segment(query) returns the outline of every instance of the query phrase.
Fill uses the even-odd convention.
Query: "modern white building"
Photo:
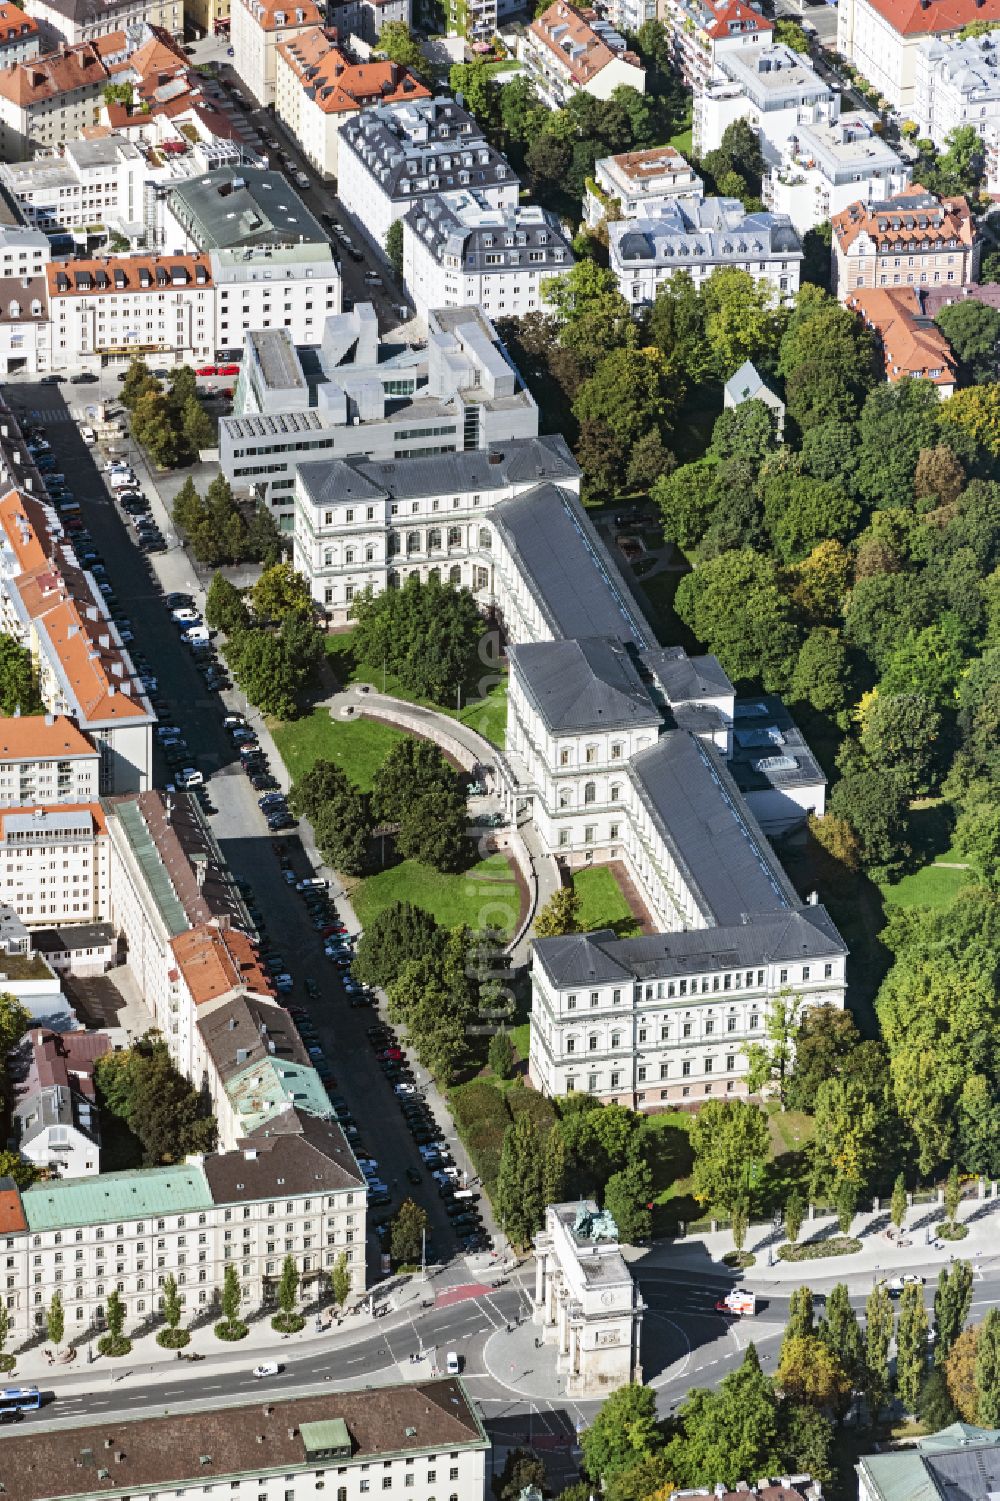
[[[327,319],[317,355],[304,359],[283,327],[248,333],[242,369],[234,400],[234,415],[219,422],[220,468],[238,492],[251,492],[269,506],[282,528],[292,530],[296,467],[313,460],[354,459],[361,452],[377,460],[484,449],[495,442],[538,434],[537,405],[499,343],[494,328],[477,308],[439,309],[428,319],[427,344],[414,346],[397,342],[397,334],[380,339],[375,311],[370,304],[357,304],[351,312]]]
[[[45,1501],[53,1494],[80,1499],[79,1454],[93,1455],[94,1476],[88,1487],[127,1484],[132,1501],[158,1501],[166,1491],[187,1501],[202,1497],[210,1474],[213,1490],[260,1501],[286,1501],[290,1492],[301,1495],[321,1485],[332,1501],[362,1501],[362,1497],[403,1494],[414,1501],[486,1501],[486,1467],[491,1445],[475,1405],[459,1378],[288,1399],[270,1392],[266,1403],[245,1398],[242,1405],[206,1402],[190,1413],[167,1413],[92,1424],[79,1419],[71,1426],[35,1422],[5,1437],[4,1454],[12,1473],[22,1477],[17,1501]],[[191,1225],[209,1211],[197,1211],[186,1216]]]
[[[544,1230],[535,1237],[535,1287],[533,1321],[541,1325],[543,1343],[556,1345],[558,1373],[565,1374],[568,1394],[596,1395],[642,1379],[640,1344],[644,1303],[618,1244],[617,1228],[609,1213],[599,1211],[595,1202],[588,1200],[546,1206]]]
[[[0,811],[0,889],[5,903],[13,907],[27,928],[107,920],[110,908],[110,854],[105,813],[100,803],[88,804],[50,804],[46,807],[6,808]]]
[[[857,201],[878,202],[903,191],[911,182],[912,168],[876,129],[877,117],[862,111],[841,115],[831,120],[799,125],[783,146],[778,163],[771,165],[763,181],[763,202],[774,212],[788,215],[797,231],[802,235]]]
[[[519,181],[503,156],[486,139],[477,121],[453,99],[441,97],[416,99],[406,104],[392,103],[355,114],[342,129],[339,159],[338,197],[377,246],[383,246],[390,224],[442,193],[467,190],[496,209],[515,209],[519,199]]]
[[[919,59],[922,46],[928,38],[954,36],[972,23],[1000,24],[1000,0],[902,0],[843,0],[837,11],[837,50],[878,90],[889,106],[906,116],[911,114],[916,106]]]
[[[298,0],[295,4],[288,0],[232,0],[230,14],[230,36],[234,53],[233,67],[258,104],[264,107],[274,104],[277,67],[277,50],[280,45],[301,36],[307,29],[324,24],[323,11],[311,0]]]
[[[403,222],[403,279],[418,315],[426,319],[432,309],[474,306],[490,318],[519,317],[542,308],[542,281],[570,270],[574,256],[555,213],[535,205],[496,208],[483,193],[463,189],[427,198],[409,210]]]
[[[27,806],[53,803],[94,802],[99,796],[99,757],[95,748],[69,718],[47,714],[43,716],[22,716],[0,720],[0,806]]]
[[[747,0],[664,0],[660,16],[670,33],[675,64],[685,83],[696,91],[715,77],[717,65],[724,56],[730,56],[739,51],[759,46],[773,35],[774,23],[763,15],[758,7]]]
[[[1000,54],[995,30],[982,35],[963,39],[952,37],[930,37],[923,40],[916,52],[915,88],[911,116],[917,124],[921,136],[931,139],[939,150],[945,150],[948,134],[955,129],[970,125],[984,139],[996,135],[1000,129]]]
[[[657,216],[615,222],[609,225],[609,262],[623,296],[634,307],[653,303],[658,288],[680,270],[688,272],[697,288],[721,267],[739,269],[773,288],[777,301],[790,301],[798,289],[803,252],[801,241],[789,217],[767,211],[746,212],[739,200],[728,198],[674,199],[665,204]]]
[[[623,36],[609,23],[562,0],[556,0],[525,29],[518,41],[518,56],[541,98],[551,109],[559,109],[577,92],[585,92],[600,100],[607,100],[617,87],[625,85],[643,93],[645,89],[645,72],[637,55],[629,50]]]
[[[699,156],[719,147],[726,128],[738,120],[745,120],[759,132],[763,154],[773,160],[799,125],[834,120],[839,112],[840,96],[818,74],[808,58],[781,43],[772,43],[766,35],[759,45],[723,52],[717,60],[715,76],[694,92],[693,142]]]
[[[275,113],[317,171],[330,178],[339,176],[339,146],[342,128],[363,113],[430,97],[430,90],[407,69],[385,59],[357,63],[338,42],[338,36],[353,33],[315,27],[278,46],[275,81]],[[364,226],[374,239],[378,235],[365,218]],[[345,202],[342,181],[337,194]]]
[[[704,195],[704,182],[674,147],[665,145],[596,160],[593,178],[587,180],[583,202],[584,220],[594,230],[603,222],[654,215],[670,200],[678,196],[697,198]]]
[[[415,575],[426,581],[430,576],[470,589],[485,612],[498,602],[497,542],[490,515],[495,505],[547,482],[579,489],[579,474],[563,439],[529,437],[491,445],[489,449],[412,458],[404,466],[394,461],[348,459],[299,464],[295,484],[294,567],[309,580],[312,595],[335,623],[347,623],[353,598],[367,587],[378,593]]]
[[[49,156],[0,166],[0,178],[20,207],[27,223],[47,234],[81,230],[96,223],[123,234],[144,220],[145,185],[151,170],[140,147],[116,133],[91,139],[68,140],[60,156]]]

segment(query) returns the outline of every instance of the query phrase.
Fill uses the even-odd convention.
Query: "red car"
[[[221,376],[230,376],[239,375],[240,371],[240,364],[227,364],[221,366],[209,373],[217,374]]]
[[[204,377],[214,376],[220,373],[217,366],[213,365],[207,365],[202,367],[197,368],[195,372],[197,376]]]
[[[376,1054],[378,1062],[391,1061],[402,1061],[403,1057],[402,1051],[397,1048],[389,1048]]]

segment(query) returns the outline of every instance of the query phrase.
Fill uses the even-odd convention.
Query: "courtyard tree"
[[[294,1257],[289,1253],[284,1257],[277,1292],[279,1312],[271,1318],[271,1327],[281,1334],[296,1333],[303,1328],[305,1321],[297,1309],[301,1278]]]
[[[171,1272],[165,1278],[161,1295],[161,1310],[166,1328],[159,1331],[156,1337],[159,1346],[170,1349],[181,1349],[190,1342],[190,1332],[180,1328],[183,1308],[176,1278]]]

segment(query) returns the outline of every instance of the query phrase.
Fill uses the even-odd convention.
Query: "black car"
[[[406,1168],[405,1175],[409,1183],[415,1186],[422,1184],[422,1176],[415,1168]]]
[[[164,595],[164,604],[171,610],[186,608],[188,609],[195,608],[195,602],[193,597],[185,593],[173,592]]]
[[[279,784],[275,778],[268,773],[254,773],[250,778],[251,784],[254,790],[259,792],[273,790],[277,788]]]
[[[80,384],[97,383],[99,379],[97,375],[91,372],[80,372],[70,377],[70,384]]]

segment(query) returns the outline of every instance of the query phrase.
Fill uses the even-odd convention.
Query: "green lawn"
[[[884,901],[904,908],[925,907],[938,908],[948,906],[963,887],[980,879],[975,868],[960,868],[965,862],[965,857],[953,847],[953,831],[958,809],[946,799],[938,798],[917,799],[911,806],[909,834],[917,855],[925,862],[920,868],[894,884],[881,884],[880,890]]]
[[[583,932],[608,927],[614,928],[619,937],[639,936],[641,930],[632,913],[612,870],[606,866],[599,865],[581,869],[573,875],[573,886],[581,901],[580,923]]]
[[[689,123],[684,129],[673,136],[668,143],[684,156],[689,159],[693,149],[692,127]]]
[[[507,713],[507,674],[498,674],[498,680],[481,694],[479,684],[462,695],[462,706],[437,704],[430,700],[421,698],[404,688],[393,673],[384,671],[382,664],[374,664],[356,660],[353,649],[353,630],[330,635],[326,639],[326,649],[331,668],[343,686],[356,682],[368,682],[378,689],[407,701],[434,708],[469,725],[495,745],[503,746]]]
[[[458,875],[443,874],[409,859],[363,880],[351,891],[351,901],[363,926],[367,926],[378,912],[396,902],[409,902],[430,912],[440,924],[450,927],[466,924],[476,929],[489,922],[513,931],[519,914],[519,896],[518,887],[505,857],[495,853]]]
[[[333,721],[326,709],[321,707],[297,720],[276,723],[271,727],[275,742],[293,781],[297,781],[319,758],[334,761],[362,791],[371,791],[375,772],[391,749],[406,737],[404,733],[380,722],[360,718],[349,721]]]
[[[910,875],[905,876],[895,885],[885,884],[880,887],[885,901],[903,908],[927,907],[940,908],[948,906],[964,886],[977,879],[975,871],[931,864]]]

